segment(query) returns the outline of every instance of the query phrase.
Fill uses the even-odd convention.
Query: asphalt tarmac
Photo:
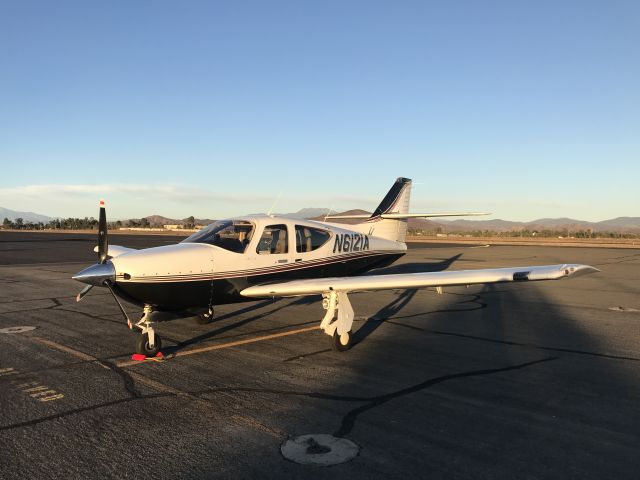
[[[0,333],[0,346],[0,478],[363,478],[421,478],[638,479],[640,468],[640,255],[638,250],[513,246],[412,245],[406,257],[385,271],[389,273],[564,263],[587,263],[602,269],[601,273],[562,281],[448,288],[439,296],[433,290],[384,292],[350,295],[356,314],[354,348],[341,354],[330,350],[328,337],[316,329],[324,313],[318,299],[271,300],[218,307],[214,323],[200,326],[190,317],[157,324],[169,357],[163,361],[130,361],[136,336],[128,330],[109,292],[96,288],[77,304],[74,297],[82,287],[69,276],[95,261],[92,235],[0,232]],[[307,434],[330,434],[357,444],[360,453],[347,463],[326,467],[302,465],[284,459],[280,449],[285,440]],[[183,237],[113,235],[110,243],[139,247],[171,243]],[[128,305],[131,316],[139,315],[139,308]]]

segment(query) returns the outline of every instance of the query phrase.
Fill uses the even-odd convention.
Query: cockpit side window
[[[266,226],[258,243],[257,250],[257,254],[283,254],[288,253],[288,248],[287,227],[283,224],[278,225],[272,225]]]
[[[180,243],[205,243],[216,246],[237,253],[243,253],[250,242],[254,231],[254,226],[251,222],[234,220],[223,220],[213,223],[184,240]]]
[[[329,232],[321,229],[310,227],[297,225],[295,226],[296,236],[296,252],[301,253],[314,251],[324,245],[329,240],[331,236]]]

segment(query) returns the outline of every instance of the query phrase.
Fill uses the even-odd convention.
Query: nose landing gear
[[[161,349],[162,344],[160,335],[156,333],[151,325],[150,315],[153,311],[151,306],[145,305],[143,314],[140,320],[134,325],[141,330],[141,334],[136,343],[136,353],[150,357],[155,357]],[[133,328],[130,323],[130,328]]]

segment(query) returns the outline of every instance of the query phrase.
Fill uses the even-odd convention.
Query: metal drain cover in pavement
[[[281,454],[287,459],[296,463],[308,465],[329,466],[347,462],[356,457],[359,451],[359,447],[353,442],[347,439],[338,437],[328,434],[307,434],[288,440],[281,445]]]
[[[630,312],[640,312],[640,310],[635,308],[619,306],[615,306],[613,307],[609,307],[609,310],[615,311]]]
[[[35,330],[36,327],[32,326],[16,326],[12,327],[2,328],[0,330],[0,334],[10,334],[23,333],[28,331]]]

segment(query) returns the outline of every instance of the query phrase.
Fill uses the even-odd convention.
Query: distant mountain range
[[[595,232],[623,232],[636,233],[640,232],[640,217],[618,217],[618,218],[595,222],[584,221],[568,218],[547,218],[539,219],[528,222],[519,222],[500,220],[467,220],[463,219],[451,220],[440,220],[436,222],[451,231],[460,230],[489,230],[502,232],[526,229],[531,231],[550,230],[564,230],[575,231],[582,230],[586,231],[591,230]]]
[[[272,215],[278,216],[296,219],[324,219],[325,216],[329,215],[338,214],[337,211],[326,208],[320,208],[310,207],[308,208],[302,208],[296,212],[288,213],[275,213]],[[265,214],[263,212],[256,214]]]
[[[46,223],[52,220],[53,218],[45,215],[29,212],[16,211],[0,207],[0,223],[6,218],[14,222],[18,218],[22,218],[25,223],[28,222],[36,223],[41,222]]]
[[[445,232],[464,232],[488,230],[498,232],[507,232],[525,230],[535,231],[550,230],[556,230],[605,232],[640,233],[640,217],[617,217],[617,218],[596,222],[592,222],[567,218],[544,218],[526,222],[511,221],[498,219],[481,220],[457,219],[449,220],[409,219],[409,228],[419,230],[435,232],[439,230]],[[304,208],[294,212],[274,215],[298,219],[309,219],[323,221],[326,215],[344,215],[371,214],[367,211],[358,209],[338,213],[327,208]],[[24,222],[40,222],[47,223],[55,218],[31,212],[21,212],[0,207],[0,223],[5,217],[14,222],[16,218],[22,218]],[[187,219],[173,219],[159,215],[145,217],[152,225],[185,224]],[[196,219],[195,223],[199,225],[206,225],[215,221],[211,219]],[[361,220],[345,220],[329,219],[333,222],[351,224],[359,222]]]
[[[498,219],[482,220],[471,220],[463,219],[447,220],[441,219],[435,220],[415,218],[409,220],[409,228],[418,230],[433,231],[441,230],[447,232],[463,232],[488,230],[498,232],[505,232],[525,230],[535,231],[550,230],[586,231],[605,232],[640,233],[640,217],[618,217],[618,218],[596,222],[585,221],[568,218],[544,218],[526,222],[510,221]],[[371,214],[364,210],[349,210],[335,215]],[[330,219],[330,221],[338,223],[356,223],[361,220],[342,220]],[[322,220],[317,216],[314,220]]]

